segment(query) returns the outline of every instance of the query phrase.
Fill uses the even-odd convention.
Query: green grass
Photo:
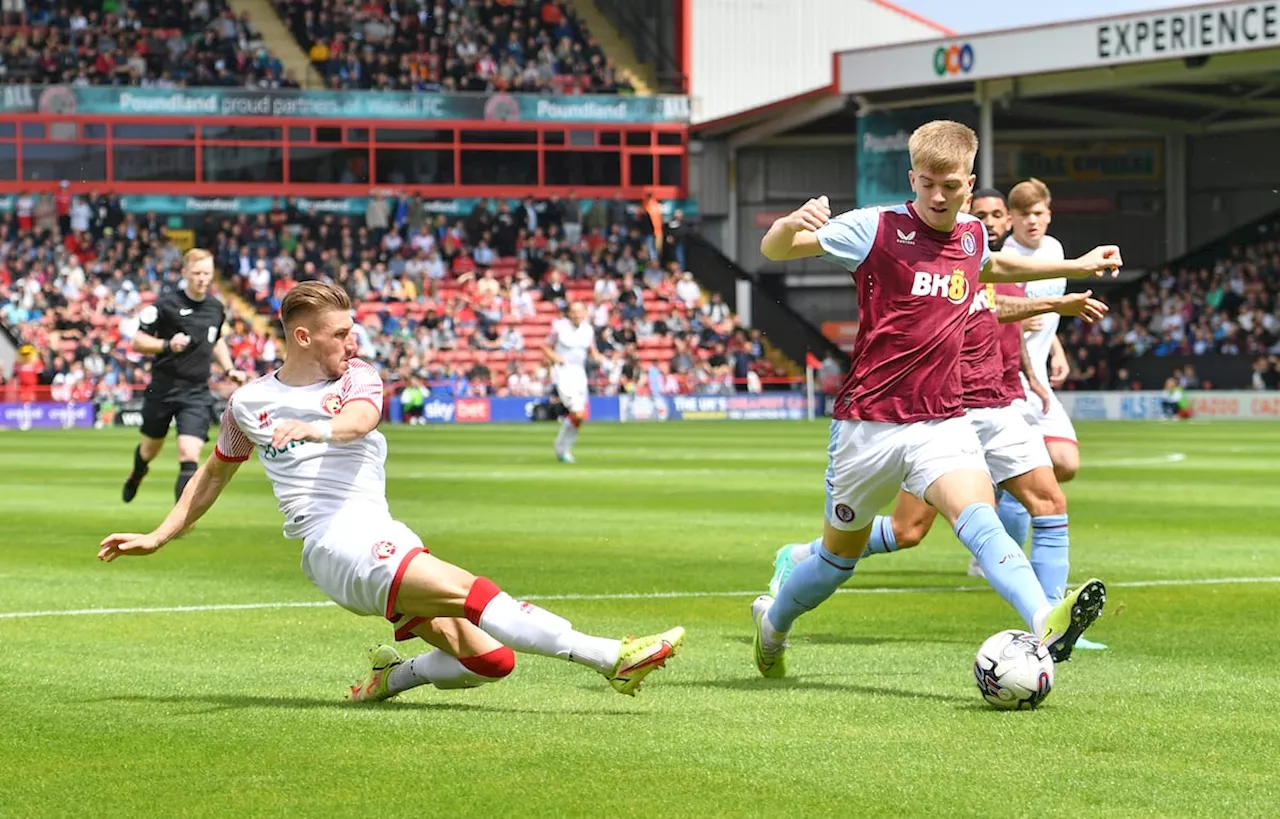
[[[379,708],[348,707],[341,693],[361,671],[365,648],[389,635],[384,623],[326,607],[0,618],[0,816],[759,816],[1257,816],[1274,814],[1280,795],[1276,605],[1280,558],[1276,493],[1280,480],[1280,428],[1261,424],[1098,424],[1082,426],[1084,471],[1071,487],[1074,578],[1097,574],[1112,583],[1107,614],[1090,635],[1113,646],[1105,653],[1076,652],[1041,710],[999,713],[983,705],[971,680],[972,653],[988,634],[1020,623],[990,591],[965,591],[967,555],[943,526],[915,551],[866,560],[845,592],[802,620],[794,633],[790,680],[762,681],[750,659],[749,600],[766,584],[775,547],[814,536],[820,524],[826,431],[820,423],[588,426],[572,468],[553,462],[550,426],[391,428],[389,484],[393,512],[421,534],[435,553],[531,597],[596,634],[648,633],[680,622],[690,630],[684,654],[629,700],[582,668],[528,656],[504,683],[460,693],[418,689]],[[99,564],[95,544],[109,530],[149,529],[168,509],[176,465],[168,448],[131,507],[118,501],[135,436],[106,432],[0,433],[0,612],[321,601],[298,569],[299,545],[283,540],[272,494],[256,463],[248,464],[195,533],[150,558]],[[1190,585],[1179,581],[1273,577],[1272,582]],[[578,596],[654,594],[662,598],[571,599]]]

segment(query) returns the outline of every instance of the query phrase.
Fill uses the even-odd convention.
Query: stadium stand
[[[270,53],[247,15],[235,16],[225,0],[197,0],[193,2],[152,2],[113,8],[80,0],[26,0],[3,14],[1,29],[8,45],[0,54],[0,74],[7,83],[102,85],[128,85],[163,88],[191,86],[299,87],[296,81]]]
[[[235,289],[263,315],[272,315],[295,282],[324,276],[343,285],[351,296],[364,330],[361,355],[380,364],[389,382],[408,384],[413,377],[454,395],[544,395],[550,380],[540,347],[568,301],[585,301],[605,363],[595,371],[593,389],[602,395],[658,389],[665,394],[727,392],[762,386],[788,374],[783,363],[768,358],[761,334],[743,326],[717,293],[706,297],[691,273],[679,269],[677,239],[665,244],[662,257],[651,256],[647,238],[634,222],[608,221],[595,225],[589,212],[577,242],[569,242],[562,230],[564,201],[480,204],[466,218],[424,217],[419,199],[374,200],[364,221],[330,215],[313,217],[284,202],[273,216],[221,220],[209,227],[209,244]],[[273,219],[284,227],[276,233],[270,228]]]
[[[371,3],[352,0],[273,0],[275,7],[330,88],[381,90],[585,93],[622,94],[634,91],[629,74],[618,69],[571,10],[561,0],[535,0],[531,2],[449,3],[424,4],[392,0]]]
[[[1280,353],[1280,249],[1280,216],[1258,227],[1261,238],[1248,242],[1223,242],[1200,253],[1190,263],[1171,266],[1146,277],[1134,291],[1113,303],[1111,313],[1095,326],[1063,322],[1060,336],[1073,369],[1068,389],[1133,389],[1130,366],[1133,359],[1145,356],[1199,356],[1214,354],[1255,357],[1254,388],[1275,389],[1277,376],[1277,357]],[[1179,375],[1183,387],[1213,387],[1211,375],[1198,376],[1194,372]]]
[[[416,380],[455,395],[546,395],[550,379],[540,350],[551,325],[569,299],[588,302],[604,363],[593,372],[597,393],[719,393],[758,389],[787,374],[784,363],[769,359],[760,333],[744,327],[716,293],[706,297],[689,272],[679,271],[674,240],[666,246],[666,268],[649,255],[648,243],[634,224],[610,223],[569,244],[562,235],[562,202],[529,203],[518,216],[506,205],[479,207],[464,219],[425,219],[413,200],[382,202],[391,214],[385,229],[327,215],[314,217],[285,202],[270,216],[211,222],[202,232],[229,284],[222,294],[235,316],[227,340],[238,367],[261,374],[278,361],[281,347],[268,328],[283,296],[296,281],[325,276],[343,284],[358,306],[362,355],[379,364],[387,381],[402,387]],[[0,251],[0,320],[19,344],[32,346],[41,362],[40,386],[76,388],[77,393],[122,402],[147,381],[145,359],[127,349],[141,308],[167,289],[179,286],[180,251],[154,217],[123,213],[117,197],[73,197],[65,236],[51,197],[38,198],[7,216]]]

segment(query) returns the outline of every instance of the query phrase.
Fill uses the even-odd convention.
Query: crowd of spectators
[[[224,219],[214,215],[198,233],[212,250],[227,281],[256,311],[233,316],[226,337],[237,368],[261,374],[279,363],[283,350],[271,327],[281,299],[297,281],[323,277],[344,285],[356,306],[361,356],[379,365],[393,390],[409,386],[460,396],[545,396],[551,377],[542,347],[552,324],[572,299],[586,302],[602,360],[589,369],[596,394],[661,394],[757,391],[786,371],[768,360],[760,332],[744,327],[718,293],[706,294],[680,263],[685,226],[679,210],[655,225],[656,202],[638,208],[616,200],[584,204],[574,200],[479,203],[466,217],[433,216],[423,200],[373,198],[363,219],[309,213],[285,199],[269,214]],[[168,289],[181,287],[181,251],[154,215],[127,214],[115,196],[35,196],[0,221],[0,322],[34,360],[22,361],[26,387],[43,387],[42,397],[125,402],[148,382],[146,358],[128,349],[143,307]],[[3,401],[24,386],[15,378],[0,390]]]
[[[330,88],[434,92],[440,91],[628,94],[633,90],[629,79],[613,63],[563,0],[388,0],[369,2],[350,0],[273,0],[277,11]]]
[[[269,53],[248,14],[235,15],[224,0],[187,0],[183,2],[149,2],[117,5],[82,0],[23,0],[3,5],[6,10],[0,18],[6,44],[0,51],[0,80],[6,83],[139,86],[165,89],[186,86],[297,88],[297,80],[285,71],[279,59]]]
[[[1275,388],[1280,341],[1280,241],[1270,238],[1258,242],[1230,246],[1220,259],[1210,264],[1164,269],[1146,278],[1135,291],[1112,304],[1110,314],[1095,325],[1064,322],[1061,338],[1072,367],[1069,389],[1133,389],[1130,360],[1144,356],[1201,356],[1215,354],[1253,357],[1256,389]],[[1183,385],[1200,389],[1208,379]]]
[[[131,351],[128,344],[139,326],[141,310],[161,293],[180,286],[181,250],[166,234],[155,214],[126,214],[117,195],[72,196],[64,192],[56,196],[18,197],[34,200],[32,208],[22,203],[13,212],[0,216],[0,325],[17,343],[21,352],[19,366],[7,376],[0,368],[0,400],[90,400],[117,405],[135,396],[149,382],[147,358]],[[270,352],[275,342],[243,320],[234,320],[227,339],[238,361],[253,370]],[[215,384],[223,392],[230,390],[230,383]]]
[[[589,369],[597,394],[727,392],[758,388],[786,373],[768,360],[759,332],[745,327],[718,293],[704,294],[691,272],[683,270],[684,219],[678,209],[665,221],[651,199],[637,208],[619,200],[582,203],[575,199],[480,202],[464,218],[433,214],[427,203],[413,196],[397,200],[374,196],[364,217],[308,214],[287,200],[269,214],[219,219],[207,228],[217,263],[243,297],[265,315],[274,315],[287,291],[300,280],[323,278],[342,284],[356,305],[362,356],[382,367],[388,383],[423,386],[460,396],[543,396],[551,379],[542,347],[552,324],[572,299],[586,303],[603,361]]]

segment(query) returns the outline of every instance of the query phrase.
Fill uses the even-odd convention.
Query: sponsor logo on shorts
[[[966,232],[961,239],[961,246],[966,255],[971,256],[975,255],[977,251],[977,243],[974,234],[970,232]]]
[[[336,393],[329,393],[324,396],[321,402],[322,409],[328,414],[332,416],[338,415],[342,408],[343,404],[340,396]]]
[[[841,522],[846,524],[851,522],[855,519],[856,515],[855,511],[850,506],[843,504],[837,504],[834,509],[835,517]]]
[[[490,421],[491,413],[490,401],[486,398],[460,398],[455,401],[455,415],[457,423],[486,423]]]
[[[373,544],[372,551],[373,555],[376,559],[383,560],[390,558],[396,553],[396,547],[391,541],[379,541]]]

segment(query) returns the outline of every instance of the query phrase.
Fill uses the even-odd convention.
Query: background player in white
[[[309,579],[338,604],[359,615],[386,616],[396,627],[396,638],[420,637],[438,649],[404,662],[389,645],[371,651],[372,671],[349,692],[352,700],[383,700],[411,687],[430,683],[439,688],[472,687],[501,679],[515,667],[511,649],[573,661],[602,673],[619,693],[633,694],[645,676],[671,657],[685,634],[680,627],[647,638],[615,640],[590,636],[574,630],[568,621],[531,604],[511,598],[490,581],[430,555],[414,532],[390,516],[385,493],[386,438],[377,430],[383,409],[382,380],[374,368],[356,358],[349,299],[343,290],[328,283],[306,282],[290,290],[281,307],[287,354],[282,368],[237,390],[227,408],[215,452],[197,472],[173,510],[151,534],[113,533],[101,542],[99,559],[109,562],[121,556],[152,554],[209,511],[242,462],[256,449],[285,516],[284,536],[303,540],[302,569]]]
[[[589,385],[585,366],[588,356],[599,363],[600,355],[595,344],[594,326],[588,321],[586,305],[578,300],[568,305],[567,316],[555,320],[542,351],[553,366],[553,381],[560,400],[566,411],[554,444],[556,456],[561,462],[574,463],[572,449],[577,437],[578,431],[585,420],[589,394]]]
[[[1023,375],[1023,385],[1027,396],[1016,404],[1044,438],[1058,483],[1064,484],[1076,477],[1080,464],[1078,441],[1074,427],[1063,405],[1052,391],[1052,386],[1061,386],[1062,378],[1055,379],[1047,366],[1051,355],[1062,356],[1060,342],[1056,339],[1061,317],[1048,313],[1023,323],[1027,351],[1035,379],[1050,391],[1047,401],[1033,396],[1027,377]],[[1004,251],[1017,253],[1023,256],[1055,260],[1066,258],[1060,241],[1046,233],[1052,220],[1050,189],[1042,181],[1032,178],[1016,184],[1008,194],[1013,233],[1005,242]],[[1006,529],[1018,544],[1025,544],[1033,525],[1032,515],[1009,493],[1005,492],[998,499],[998,513]],[[1027,297],[1058,296],[1066,292],[1066,282],[1066,278],[1027,283],[1026,290]],[[1076,645],[1084,649],[1105,649],[1106,645],[1081,638]],[[970,573],[975,575],[979,571],[971,564]]]

